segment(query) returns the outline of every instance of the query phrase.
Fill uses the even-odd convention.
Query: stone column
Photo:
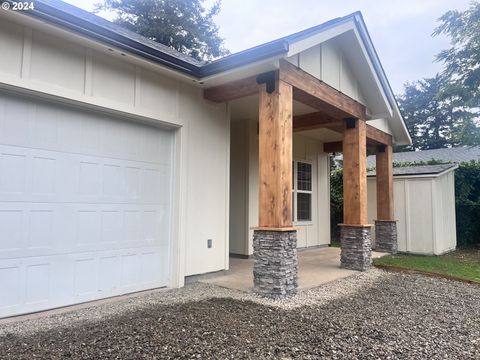
[[[397,225],[394,219],[393,177],[393,170],[392,145],[382,145],[377,147],[376,156],[376,180],[377,202],[377,219],[375,222],[375,250],[382,252],[397,253]]]
[[[297,252],[297,238],[295,230],[287,231],[254,230],[253,244],[254,252],[254,292],[261,296],[273,299],[282,299],[289,296],[295,295],[297,291],[297,275],[298,271]]]
[[[365,271],[369,269],[371,265],[371,234],[370,229],[371,225],[367,224],[367,189],[366,166],[366,121],[363,119],[355,119],[353,118],[344,120],[343,143],[342,141],[343,153],[343,205],[344,209],[343,224],[339,224],[341,228],[340,238],[341,244],[341,267],[354,270]]]
[[[368,270],[371,266],[371,230],[369,226],[360,226],[346,225],[342,224],[340,228],[341,254],[341,267],[344,268],[353,270],[364,271]]]
[[[292,157],[293,123],[292,115],[293,109],[293,89],[291,85],[278,79],[277,73],[268,73],[257,76],[257,80],[261,85],[259,93],[259,227],[254,230],[254,291],[261,296],[276,299],[284,298],[295,294],[297,287],[297,270],[296,231],[292,226]]]
[[[386,252],[394,254],[397,252],[397,220],[375,220],[375,250],[379,252]]]

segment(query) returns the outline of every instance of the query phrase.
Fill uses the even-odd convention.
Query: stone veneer
[[[366,271],[371,267],[371,232],[370,227],[359,227],[343,225],[341,227],[340,239],[341,243],[341,267],[344,268],[353,270]]]
[[[282,299],[296,294],[298,282],[297,237],[296,230],[288,231],[254,230],[253,241],[253,249],[254,267],[253,271],[254,279],[254,292],[261,296],[274,299]]]
[[[375,220],[375,250],[381,252],[386,252],[394,254],[397,252],[397,221]]]

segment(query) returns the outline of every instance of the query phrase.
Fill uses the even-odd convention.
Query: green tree
[[[220,2],[216,2],[210,9],[204,7],[204,0],[106,0],[96,5],[96,11],[107,10],[115,12],[116,16],[114,22],[126,28],[201,61],[207,61],[228,54],[228,50],[223,47],[223,40],[218,33],[218,27],[213,20],[220,10]]]
[[[480,130],[475,124],[475,112],[464,105],[462,97],[450,86],[451,91],[447,91],[444,77],[438,75],[434,77],[411,83],[406,84],[402,95],[398,96],[399,105],[407,126],[412,137],[412,146],[397,147],[396,151],[433,149],[453,146],[478,144],[480,139]]]
[[[449,11],[442,16],[439,20],[440,24],[435,30],[433,34],[435,36],[442,34],[449,36],[451,40],[451,47],[441,52],[437,56],[437,60],[442,61],[445,65],[444,75],[449,81],[449,86],[446,91],[452,91],[451,86],[455,87],[457,92],[461,94],[466,105],[473,107],[480,107],[480,2],[476,1],[471,3],[470,7],[466,10],[462,12],[455,10]]]

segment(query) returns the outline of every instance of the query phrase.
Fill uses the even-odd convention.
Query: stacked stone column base
[[[341,247],[341,267],[348,269],[362,271],[367,271],[371,266],[371,232],[370,227],[358,227],[346,225],[342,225],[340,229],[341,231],[340,235]]]
[[[393,254],[397,252],[397,221],[377,220],[375,222],[375,250],[379,252],[387,252]]]
[[[281,231],[255,230],[253,238],[254,276],[254,292],[260,296],[275,299],[282,299],[296,294],[298,283],[297,277],[298,273],[297,246],[297,235],[295,230],[291,231]]]

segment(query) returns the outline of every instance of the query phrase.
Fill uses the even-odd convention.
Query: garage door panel
[[[166,164],[171,164],[172,160],[171,134],[167,131],[163,132],[153,131],[151,126],[89,111],[81,111],[62,105],[43,102],[11,95],[0,94],[0,143],[4,144],[65,152],[70,152],[138,161],[156,162]]]
[[[52,308],[166,285],[169,277],[173,137],[171,132],[124,120],[44,102],[38,102],[0,94],[0,213],[0,317]]]
[[[0,145],[0,201],[74,202],[81,203],[87,202],[108,203],[136,203],[169,204],[171,198],[168,190],[171,185],[171,166],[162,164],[105,158],[84,155],[63,153],[12,146]]]

